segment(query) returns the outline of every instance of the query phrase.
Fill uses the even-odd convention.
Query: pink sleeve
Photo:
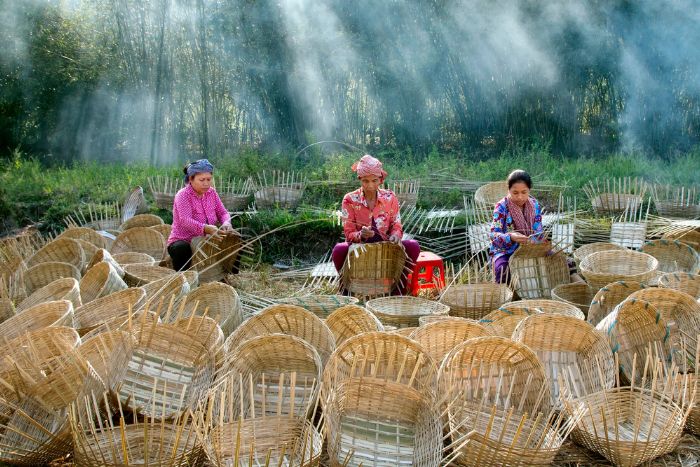
[[[400,217],[400,210],[397,197],[394,195],[392,198],[391,205],[392,219],[390,220],[391,224],[390,236],[392,235],[397,236],[400,240],[403,236],[402,224]]]
[[[215,211],[218,219],[221,224],[230,223],[231,218],[229,213],[220,198],[217,192],[212,188],[214,197]]]
[[[361,233],[357,228],[358,224],[352,202],[346,197],[344,197],[342,203],[342,208],[343,228],[346,240],[347,242],[358,243],[361,241]]]
[[[174,205],[173,214],[178,218],[173,220],[173,224],[177,225],[179,229],[192,235],[192,237],[204,235],[204,228],[205,224],[196,220],[193,218],[192,207],[189,199],[187,193],[183,191],[177,194],[174,201]]]

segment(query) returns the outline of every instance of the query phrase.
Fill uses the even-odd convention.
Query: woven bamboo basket
[[[83,303],[88,303],[98,298],[103,297],[127,288],[127,284],[122,279],[114,268],[107,262],[100,262],[87,271],[80,281],[81,298]]]
[[[269,209],[273,208],[288,209],[293,209],[297,207],[303,195],[305,188],[305,184],[301,183],[296,183],[289,186],[267,186],[255,191],[254,196],[256,206],[261,209]]]
[[[130,333],[125,331],[108,331],[93,336],[84,340],[78,348],[78,352],[91,366],[98,375],[105,385],[106,389],[114,390],[122,380],[126,372],[128,363],[131,359],[134,350],[135,340],[134,336]]]
[[[127,196],[125,201],[121,210],[121,222],[122,224],[131,218],[138,214],[144,213],[148,212],[148,206],[141,186],[136,186]]]
[[[137,310],[147,309],[153,311],[157,311],[162,317],[173,309],[177,309],[181,301],[189,291],[189,284],[184,273],[175,273],[162,279],[145,284],[142,288],[147,294],[143,302],[137,304]]]
[[[527,346],[534,351],[545,369],[552,397],[552,406],[559,405],[559,378],[572,389],[570,397],[581,397],[600,390],[612,388],[615,383],[616,369],[612,351],[604,334],[597,330],[589,323],[570,316],[547,314],[531,315],[519,323],[512,335],[512,339]]]
[[[604,251],[590,254],[581,261],[579,268],[581,273],[591,287],[600,289],[615,281],[634,281],[646,283],[655,277],[658,266],[658,260],[647,254],[634,251]]]
[[[529,244],[518,247],[509,260],[509,268],[512,279],[513,288],[520,298],[527,299],[533,299],[550,298],[552,289],[558,285],[570,282],[569,268],[563,251],[551,253],[551,244],[546,243],[542,244]]]
[[[326,419],[325,431],[331,465],[368,465],[380,459],[388,465],[413,465],[420,466],[437,465],[441,459],[442,437],[436,394],[436,369],[433,360],[415,341],[395,334],[374,332],[356,336],[345,341],[336,351],[324,370],[321,401]]]
[[[93,329],[102,324],[107,323],[124,322],[127,318],[130,310],[135,310],[138,304],[144,301],[147,293],[141,288],[127,288],[127,289],[119,291],[92,301],[75,309],[75,326],[78,330],[81,336],[86,334]]]
[[[494,335],[509,339],[517,326],[521,321],[532,314],[541,313],[540,309],[532,309],[528,307],[517,306],[509,308],[502,307],[490,313],[482,318],[479,323],[483,325]]]
[[[137,227],[150,227],[154,226],[163,225],[164,223],[161,217],[151,214],[138,214],[128,219],[119,226],[119,230],[124,231]]]
[[[326,324],[333,334],[338,345],[353,336],[368,332],[383,331],[384,327],[374,314],[361,306],[350,304],[341,307],[332,312],[326,319]]]
[[[199,342],[205,345],[208,350],[215,358],[216,369],[220,368],[224,362],[225,352],[224,346],[225,340],[224,334],[217,322],[208,317],[192,315],[187,318],[179,319],[163,324],[178,328],[191,335]]]
[[[302,389],[299,378],[289,375],[281,375],[282,384],[254,385],[251,375],[244,379],[241,374],[231,373],[210,391],[207,403],[199,408],[204,423],[198,424],[198,432],[210,465],[220,466],[243,465],[273,465],[318,466],[321,460],[323,437],[320,431],[323,425],[322,417],[317,426],[304,417],[292,415],[297,412],[294,394]]]
[[[490,336],[491,332],[481,324],[476,321],[463,318],[452,318],[442,320],[424,325],[417,328],[413,331],[410,337],[422,346],[438,365],[441,363],[446,355],[459,344],[471,338],[478,337]]]
[[[209,236],[203,237],[196,237],[192,240],[191,244],[193,252],[192,263],[192,268],[199,273],[199,281],[203,283],[217,281],[232,273],[238,257],[243,246],[242,238],[239,233],[235,231],[219,238]]]
[[[280,303],[296,305],[306,309],[312,312],[323,319],[327,318],[332,312],[341,307],[352,304],[356,304],[360,301],[358,298],[339,295],[306,295],[308,296],[286,298],[277,300]]]
[[[520,308],[529,309],[531,313],[537,311],[546,314],[552,314],[570,316],[583,320],[585,319],[583,312],[578,308],[571,304],[555,300],[521,300],[504,304],[500,309],[513,310]]]
[[[148,178],[148,184],[154,199],[157,208],[172,211],[176,193],[183,187],[183,179],[180,177],[173,177],[157,176]]]
[[[205,395],[213,380],[215,369],[215,357],[204,344],[197,340],[198,336],[174,326],[154,323],[135,326],[136,344],[124,378],[118,393],[123,405],[148,417],[167,419],[182,413],[182,411],[193,407]]]
[[[176,272],[171,269],[155,265],[141,264],[130,264],[124,266],[124,280],[126,284],[132,287],[137,287],[168,277]]]
[[[591,243],[585,244],[576,249],[573,253],[573,257],[577,265],[587,256],[593,253],[602,251],[621,250],[625,250],[624,247],[613,243],[605,242],[595,242]]]
[[[172,225],[170,224],[160,224],[149,227],[149,228],[153,230],[157,231],[163,235],[163,236],[167,243],[167,241],[172,231]]]
[[[414,208],[416,206],[420,189],[420,180],[398,180],[393,182],[390,189],[395,195],[401,208],[405,209]]]
[[[695,250],[700,252],[700,230],[696,229],[685,229],[669,232],[663,235],[664,239],[674,240],[678,240],[689,245],[695,249]]]
[[[508,194],[508,185],[506,181],[497,181],[495,182],[489,182],[479,187],[474,194],[474,202],[480,205],[492,209],[494,205]]]
[[[626,193],[601,193],[590,201],[595,212],[599,214],[618,214],[623,212],[626,210],[634,210],[639,209],[643,200],[642,196]]]
[[[62,232],[57,238],[69,238],[77,240],[82,240],[90,243],[97,248],[106,248],[105,238],[93,229],[85,227],[70,227]]]
[[[595,326],[612,311],[620,303],[633,293],[645,287],[643,284],[635,281],[618,281],[609,284],[599,290],[596,294],[591,302],[587,318],[588,321]]]
[[[258,414],[262,414],[263,406],[269,403],[267,415],[293,415],[299,417],[306,417],[312,414],[317,402],[322,374],[322,364],[320,356],[310,344],[296,336],[281,334],[271,334],[252,338],[240,345],[235,351],[228,354],[220,372],[221,375],[231,374],[236,375],[248,384],[260,387],[276,385],[281,391],[285,385],[289,388],[288,397],[292,397],[294,401],[276,401],[291,408],[293,412],[280,412],[272,400],[263,401],[255,397],[248,399],[247,403],[254,403],[256,407],[248,407],[244,410]]]
[[[93,255],[100,249],[88,241],[80,239],[74,239],[80,245],[84,255],[85,261],[82,269],[83,271],[87,269],[86,264],[89,259],[93,257]]]
[[[112,256],[106,249],[98,249],[93,255],[87,265],[85,269],[88,270],[93,266],[100,262],[106,262],[110,264],[114,269],[120,277],[124,278],[124,272],[123,268]]]
[[[222,192],[218,192],[220,198],[222,202],[228,211],[237,212],[244,211],[249,204],[252,196],[248,193],[240,193]]]
[[[370,311],[386,326],[396,326],[397,328],[416,327],[419,325],[419,317],[429,315],[447,315],[450,309],[446,304],[416,297],[404,296],[395,296],[372,299],[366,302],[366,308]]]
[[[165,247],[165,240],[160,233],[147,227],[135,227],[119,234],[112,245],[110,252],[114,255],[121,253],[130,252],[144,253],[159,261],[163,258]],[[119,262],[123,265],[125,263]]]
[[[167,420],[157,420],[151,417],[138,417],[134,414],[129,413],[129,407],[123,404],[119,400],[115,401],[109,392],[89,394],[70,405],[69,416],[76,465],[98,467],[119,467],[127,465],[178,466],[196,465],[197,435],[193,427],[192,412],[184,410],[182,414]],[[155,398],[163,398],[163,394],[157,394]]]
[[[322,362],[326,362],[336,347],[335,340],[332,333],[323,321],[314,314],[300,307],[289,305],[278,304],[270,306],[241,324],[226,340],[226,348],[229,353],[236,351],[237,347],[253,337],[277,333],[293,335],[304,340],[313,346],[320,355]]]
[[[662,319],[656,307],[646,301],[629,298],[622,302],[606,317],[597,324],[596,329],[606,334],[609,343],[619,362],[619,372],[628,381],[638,384],[638,380],[633,381],[632,377],[640,377],[635,369],[643,365],[647,358],[664,360],[671,357],[671,353],[668,324]]]
[[[668,288],[678,290],[696,298],[696,300],[700,298],[700,274],[695,274],[695,275],[684,273],[666,273],[660,277],[658,282],[660,287]]]
[[[545,369],[535,353],[523,344],[514,342],[506,338],[494,336],[472,338],[458,345],[446,355],[440,367],[438,377],[440,394],[449,394],[453,387],[473,389],[463,393],[464,398],[460,402],[461,406],[476,408],[484,405],[506,410],[514,407],[517,413],[549,413],[551,401],[550,392]]]
[[[238,293],[230,285],[218,282],[210,282],[190,292],[184,297],[183,302],[182,317],[187,317],[194,314],[201,315],[205,314],[217,322],[220,326],[224,336],[228,337],[244,320],[241,302]]]
[[[64,278],[56,280],[36,291],[21,302],[16,308],[17,313],[38,304],[49,301],[62,300],[64,299],[72,302],[74,309],[82,305],[79,283],[76,279],[72,278]]]
[[[353,295],[362,298],[373,298],[390,295],[393,289],[399,285],[404,271],[406,256],[403,247],[389,242],[378,242],[380,243],[363,244],[348,253],[340,275],[343,287]]]
[[[13,303],[10,299],[6,298],[0,298],[0,324],[11,318],[15,315],[15,308]]]
[[[573,282],[570,284],[562,284],[557,286],[552,289],[552,299],[572,305],[579,309],[586,316],[588,316],[588,311],[595,296],[598,290],[590,287],[586,284],[582,282]]]
[[[683,410],[669,398],[658,393],[639,387],[620,387],[591,394],[579,399],[566,401],[565,406],[568,413],[583,409],[584,413],[572,433],[572,438],[578,443],[601,454],[616,465],[633,466],[641,464],[671,451],[678,445],[686,418]]]
[[[74,317],[74,311],[72,303],[67,300],[56,300],[37,304],[18,313],[0,324],[0,339],[7,341],[15,338],[29,331],[41,329],[52,326],[62,326],[73,327]]]
[[[652,196],[657,212],[660,216],[677,218],[694,219],[700,218],[700,198],[697,187],[687,187],[657,184],[651,186]]]
[[[650,255],[658,260],[658,266],[657,270],[659,273],[680,272],[685,272],[691,274],[696,274],[700,273],[700,254],[689,245],[676,240],[672,241],[663,239],[659,240],[654,240],[645,242],[640,251]]]
[[[69,238],[59,238],[48,243],[29,258],[26,262],[26,266],[29,268],[41,263],[52,262],[62,262],[71,264],[79,270],[81,270],[85,261],[84,253],[78,242]]]
[[[56,280],[63,278],[74,278],[80,281],[81,273],[73,264],[58,262],[45,262],[32,267],[23,272],[23,280],[26,292],[29,295]]]
[[[479,319],[498,308],[503,304],[512,300],[513,293],[508,286],[504,284],[486,283],[477,283],[473,284],[466,284],[452,285],[445,290],[442,295],[440,301],[450,308],[449,314],[452,316],[474,319]]]
[[[126,252],[122,253],[116,253],[112,255],[113,259],[122,267],[130,264],[142,264],[155,265],[156,261],[153,257],[145,253],[131,252]]]
[[[427,316],[419,317],[419,327],[424,326],[430,323],[446,320],[454,319],[461,320],[469,318],[463,318],[454,316],[436,315],[431,315]]]

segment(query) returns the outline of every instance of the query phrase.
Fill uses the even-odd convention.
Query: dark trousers
[[[181,239],[180,241],[176,241],[169,245],[167,249],[173,263],[174,270],[181,271],[189,269],[191,265],[192,251],[190,243]]]

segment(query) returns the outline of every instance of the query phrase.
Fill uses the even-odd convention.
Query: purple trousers
[[[504,255],[493,260],[494,276],[496,283],[508,283],[510,279],[509,268],[509,260],[510,256]]]

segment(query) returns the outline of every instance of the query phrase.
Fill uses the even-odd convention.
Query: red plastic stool
[[[445,276],[443,259],[439,256],[431,252],[425,251],[420,253],[412,272],[409,274],[408,279],[411,294],[415,296],[423,289],[442,289],[445,284]]]

